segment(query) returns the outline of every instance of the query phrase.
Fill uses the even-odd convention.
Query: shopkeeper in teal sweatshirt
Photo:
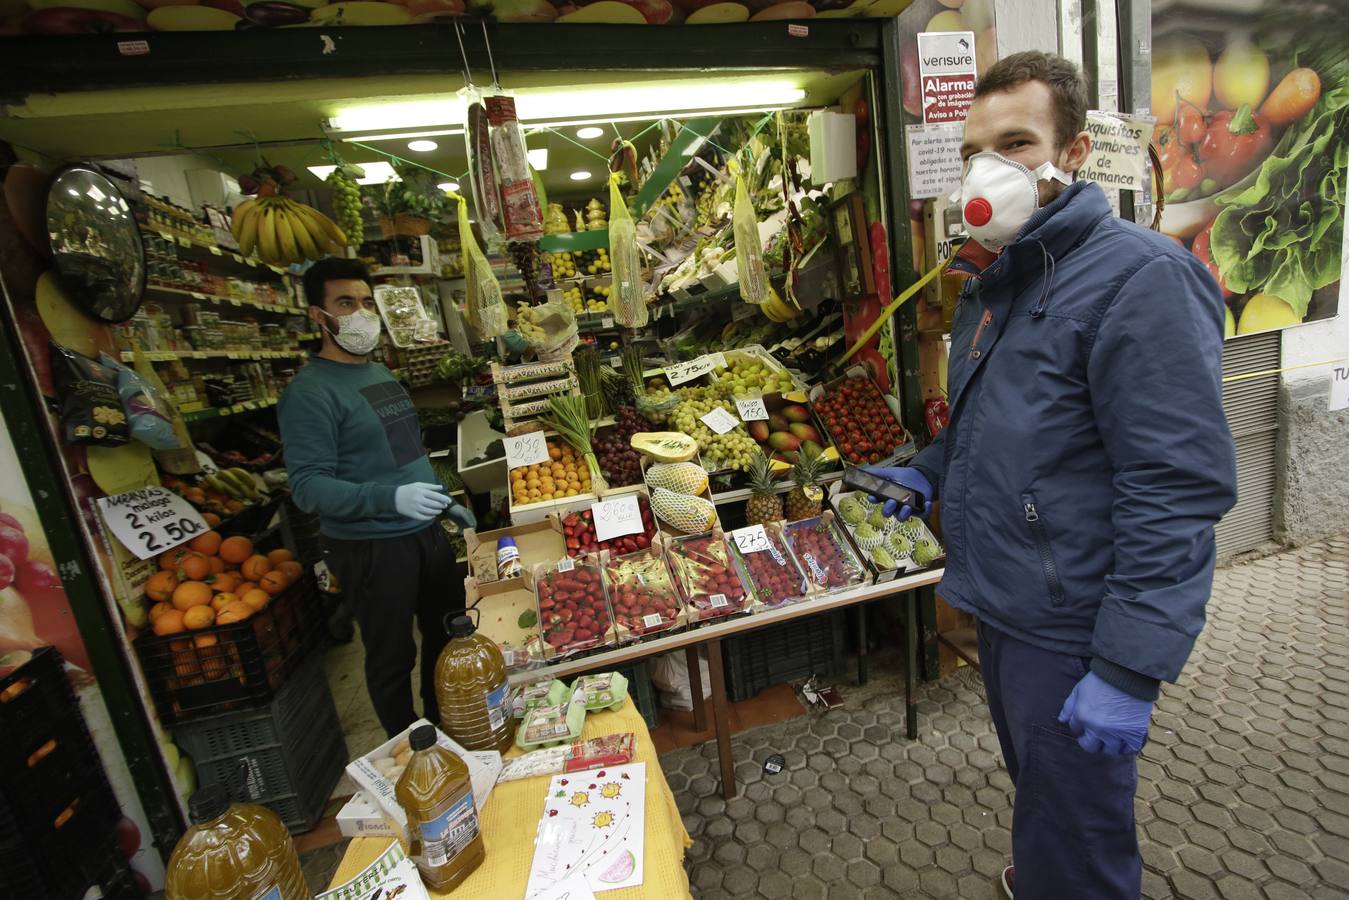
[[[464,588],[455,571],[455,555],[438,520],[443,513],[464,527],[476,526],[471,510],[452,501],[436,477],[426,454],[413,401],[386,367],[369,359],[380,337],[380,321],[367,268],[357,260],[326,258],[313,265],[303,276],[309,317],[322,335],[322,349],[307,362],[281,396],[278,410],[290,487],[296,505],[320,517],[323,555],[360,629],[365,652],[365,675],[374,710],[389,737],[401,732],[417,718],[409,684],[418,654],[412,631],[414,615],[421,633],[421,690],[425,718],[439,723],[433,669],[447,639],[445,616],[464,610]]]

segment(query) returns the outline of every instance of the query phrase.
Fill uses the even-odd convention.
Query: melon
[[[597,872],[596,877],[599,881],[608,884],[619,884],[632,876],[635,870],[635,859],[631,851],[625,850]]]
[[[669,463],[684,462],[691,459],[697,454],[698,448],[697,442],[691,437],[680,432],[638,432],[630,437],[630,444],[633,449],[659,462]]]

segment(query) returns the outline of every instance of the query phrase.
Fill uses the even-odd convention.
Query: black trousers
[[[439,723],[434,674],[439,654],[448,641],[447,618],[465,609],[464,584],[456,574],[455,555],[438,521],[417,532],[399,537],[353,541],[322,537],[323,555],[358,625],[365,652],[365,678],[377,719],[391,738],[417,720],[409,680],[416,663],[417,649],[412,632],[414,615],[421,634],[421,692],[424,717],[433,723]]]

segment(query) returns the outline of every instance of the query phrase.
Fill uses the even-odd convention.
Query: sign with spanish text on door
[[[975,49],[975,37],[972,31],[953,32],[921,32],[917,34],[922,114],[925,124],[963,122],[973,99],[976,76]]]

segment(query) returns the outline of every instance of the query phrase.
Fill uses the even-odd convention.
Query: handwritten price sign
[[[545,462],[549,460],[549,452],[543,432],[532,432],[522,435],[504,438],[503,442],[508,470]]]
[[[743,554],[771,550],[772,544],[762,524],[738,529],[732,532],[730,536],[734,541],[738,550]]]
[[[140,559],[148,559],[187,541],[210,528],[198,512],[184,499],[163,487],[153,486],[96,500],[109,529],[119,541]]]
[[[718,367],[725,368],[727,364],[724,355],[719,353],[707,354],[691,361],[665,367],[664,372],[671,385],[676,386],[711,372]]]
[[[591,508],[596,535],[596,540],[600,542],[630,534],[638,533],[644,530],[637,495],[627,495],[616,499],[594,503]]]
[[[739,399],[735,400],[739,417],[744,421],[767,420],[768,416],[762,397]]]
[[[740,422],[736,417],[723,408],[717,407],[699,418],[715,433],[723,434],[735,428]]]

